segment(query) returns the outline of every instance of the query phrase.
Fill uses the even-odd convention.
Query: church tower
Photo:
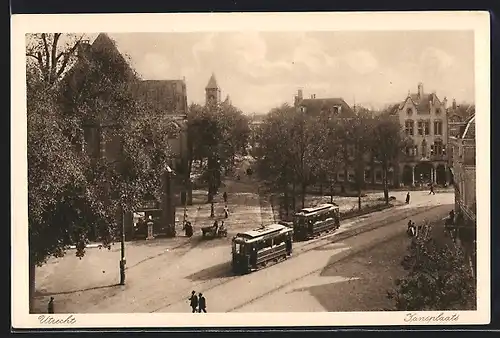
[[[214,74],[212,72],[212,74],[207,85],[205,89],[206,93],[206,105],[215,105],[220,103],[221,99],[221,91],[218,85]]]

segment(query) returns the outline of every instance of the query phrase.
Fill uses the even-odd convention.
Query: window
[[[301,105],[300,110],[303,114],[304,113],[306,112],[306,107],[302,106]]]
[[[377,181],[381,181],[382,179],[382,172],[380,171],[376,171],[375,174],[375,180]]]
[[[437,116],[438,115],[441,114],[441,109],[437,108],[435,112]]]
[[[333,113],[334,115],[338,115],[340,111],[339,107],[338,106],[334,106],[333,109]]]
[[[430,135],[430,121],[425,121],[423,122],[424,126],[424,134],[426,135]]]
[[[436,155],[440,156],[445,155],[445,148],[441,140],[436,140],[432,146],[431,149],[431,155]]]
[[[423,140],[422,143],[421,147],[422,149],[422,157],[427,157],[427,144],[425,140]]]
[[[442,135],[442,128],[443,124],[441,120],[437,120],[435,121],[434,122],[434,135]]]
[[[344,181],[344,174],[343,172],[339,172],[338,175],[338,180],[340,181]]]
[[[412,120],[409,120],[405,121],[405,131],[406,135],[413,136],[414,134],[414,121]]]
[[[348,180],[352,182],[356,179],[355,178],[354,173],[350,172],[348,175]]]
[[[368,169],[367,171],[366,169],[364,173],[365,181],[369,181],[371,178],[371,170]]]
[[[412,115],[413,111],[413,109],[411,108],[407,108],[407,115]]]
[[[423,121],[419,121],[418,124],[418,135],[423,136],[424,134],[424,125]]]

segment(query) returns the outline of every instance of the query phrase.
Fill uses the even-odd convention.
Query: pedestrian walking
[[[213,218],[214,216],[214,204],[215,203],[211,202],[211,208],[210,217]]]
[[[206,308],[206,300],[202,293],[199,293],[199,308],[198,312],[200,313],[202,312],[207,313]]]
[[[191,309],[192,307],[192,313],[193,313],[197,312],[197,308],[199,303],[199,301],[195,291],[192,291],[191,297],[189,298]]]
[[[406,204],[409,204],[410,200],[410,192],[408,192],[406,196]]]
[[[224,215],[227,220],[228,217],[228,213],[229,213],[227,205],[225,205],[224,208]]]
[[[429,195],[431,194],[435,195],[434,188],[433,184],[431,182],[430,186],[430,190]]]
[[[54,297],[50,297],[50,299],[48,303],[48,313],[50,314],[54,314]]]
[[[227,199],[228,197],[227,192],[224,192],[223,195],[223,199],[225,203],[227,203]]]

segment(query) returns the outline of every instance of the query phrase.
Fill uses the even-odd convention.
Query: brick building
[[[175,206],[182,204],[187,192],[190,197],[190,187],[185,177],[189,177],[187,170],[187,96],[185,80],[164,80],[154,81],[140,79],[135,73],[118,49],[116,45],[107,34],[101,33],[93,42],[83,41],[79,45],[77,62],[68,72],[63,80],[66,92],[78,92],[80,83],[85,77],[87,67],[91,66],[93,57],[99,53],[105,53],[118,64],[124,67],[124,73],[131,86],[131,90],[137,100],[141,100],[150,111],[163,112],[167,115],[171,116],[172,132],[168,139],[173,153],[168,168],[163,179],[163,195],[161,201],[143,201],[143,207],[139,210],[158,217],[160,229],[171,228],[175,221]],[[116,126],[116,122],[111,119],[105,111],[95,113],[85,122],[82,149],[92,157],[106,158],[109,162],[119,162],[121,155],[121,140],[114,136],[109,131]],[[117,212],[117,218],[125,223],[127,238],[129,238],[133,230],[133,218],[132,213],[124,215],[122,220],[121,212]]]
[[[409,93],[404,101],[397,107],[393,113],[398,117],[400,124],[406,135],[413,143],[405,149],[404,156],[400,159],[399,168],[399,180],[401,185],[413,186],[418,185],[424,185],[430,183],[441,185],[449,184],[450,179],[450,173],[447,153],[448,131],[448,122],[446,110],[447,99],[445,97],[442,102],[435,93],[425,93],[423,84],[419,82],[417,93]]]

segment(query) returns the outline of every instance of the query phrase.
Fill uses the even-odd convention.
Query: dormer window
[[[300,109],[301,112],[304,113],[306,112],[306,107],[305,106],[301,106]]]
[[[413,111],[412,108],[407,108],[407,115],[412,115]]]

